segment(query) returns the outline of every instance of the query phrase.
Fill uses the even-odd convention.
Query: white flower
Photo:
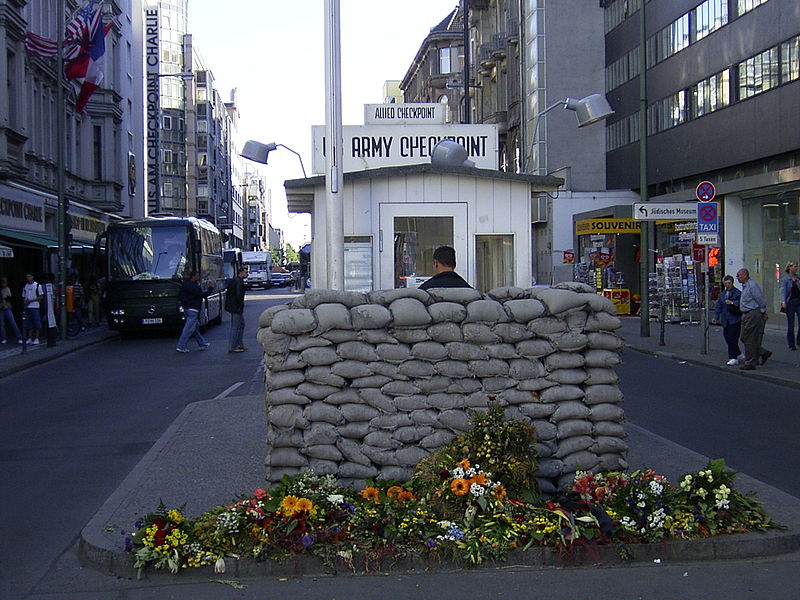
[[[214,567],[214,568],[215,573],[222,574],[220,573],[225,573],[226,569],[226,565],[223,557],[219,557],[216,561]]]
[[[703,488],[699,488],[697,491],[697,495],[701,497],[701,498],[705,498],[707,494],[707,491]]]
[[[451,472],[452,475],[454,479],[464,478],[465,474],[464,470],[460,467],[455,467]]]
[[[330,503],[338,505],[343,503],[344,501],[344,496],[340,494],[331,494],[327,496],[327,499]]]
[[[484,487],[476,483],[472,483],[470,487],[470,492],[475,496],[480,496],[485,494],[486,490]]]
[[[648,484],[651,490],[654,494],[659,495],[663,492],[664,488],[662,484],[656,481],[652,481]]]

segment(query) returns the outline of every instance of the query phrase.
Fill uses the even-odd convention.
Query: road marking
[[[237,382],[228,388],[213,399],[216,400],[222,399],[226,397],[245,383],[246,382]]]

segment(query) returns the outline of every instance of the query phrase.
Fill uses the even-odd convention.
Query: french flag
[[[82,79],[82,85],[76,103],[76,114],[82,114],[86,104],[91,96],[103,81],[105,64],[105,36],[112,26],[110,24],[104,27],[97,27],[86,52],[76,59],[68,63],[65,69],[67,79]]]

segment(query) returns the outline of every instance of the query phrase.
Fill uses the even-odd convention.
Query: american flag
[[[96,5],[95,1],[90,1],[68,22],[65,28],[64,55],[64,60],[72,60],[76,58],[84,52],[91,42],[102,20],[102,11]]]
[[[24,43],[27,49],[30,53],[41,57],[48,58],[56,56],[57,52],[57,42],[48,38],[36,34],[28,31],[25,38]]]

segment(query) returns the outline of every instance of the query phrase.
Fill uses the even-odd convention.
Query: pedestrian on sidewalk
[[[240,353],[247,349],[243,344],[244,325],[245,326],[243,313],[245,301],[245,288],[244,281],[248,275],[248,268],[245,266],[241,266],[238,271],[237,276],[229,280],[226,284],[225,310],[231,314],[231,321],[228,352],[233,353]]]
[[[4,344],[8,342],[6,325],[7,323],[18,344],[23,344],[22,336],[15,320],[13,312],[12,294],[7,278],[3,277],[0,280],[0,343]]]
[[[738,364],[738,359],[740,355],[739,342],[741,331],[742,314],[739,308],[741,293],[734,285],[733,276],[725,275],[722,280],[724,288],[716,304],[714,316],[712,323],[721,323],[723,330],[723,335],[728,347],[728,366],[734,366]]]
[[[22,295],[24,306],[24,332],[27,338],[28,343],[35,345],[39,345],[39,332],[42,324],[40,310],[40,303],[43,299],[44,293],[42,286],[35,279],[33,273],[26,273],[26,283],[23,288]]]
[[[745,363],[738,368],[742,370],[754,370],[757,364],[764,365],[773,353],[763,348],[762,343],[765,326],[768,317],[766,307],[766,299],[760,285],[750,278],[749,271],[743,268],[737,272],[737,279],[742,285],[742,291],[740,299],[740,309],[742,313],[741,338],[745,348]]]
[[[789,262],[786,267],[786,274],[781,283],[781,311],[786,313],[787,321],[787,340],[789,349],[795,352],[800,344],[800,279],[798,279],[798,264],[795,262]],[[796,335],[794,330],[796,317],[798,320],[798,329]]]
[[[176,348],[178,353],[189,353],[187,345],[190,338],[194,337],[199,346],[200,350],[206,350],[211,345],[202,335],[199,330],[199,313],[202,307],[202,301],[214,291],[211,285],[204,293],[199,283],[201,274],[196,270],[191,270],[189,279],[182,282],[179,294],[179,299],[184,310],[185,318],[185,323]]]

